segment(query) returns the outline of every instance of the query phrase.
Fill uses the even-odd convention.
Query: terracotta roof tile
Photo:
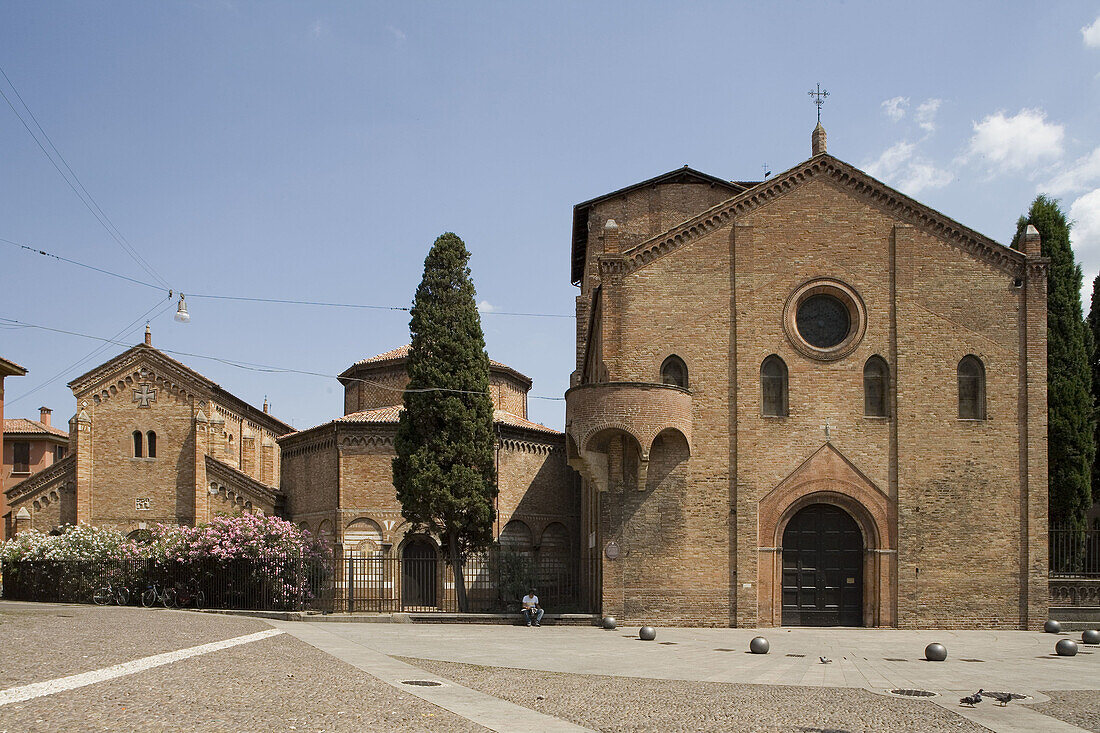
[[[352,413],[336,419],[332,422],[341,423],[370,424],[396,424],[403,408],[399,406],[390,406]],[[530,421],[514,414],[495,409],[493,417],[495,423],[553,434],[560,434],[560,432],[541,424]]]
[[[52,426],[48,426],[38,421],[23,418],[3,419],[3,433],[6,435],[23,435],[44,434],[51,435],[63,438],[68,438],[68,432]]]
[[[411,344],[407,344],[402,346],[380,354],[357,361],[352,365],[352,367],[406,358],[411,348]],[[496,367],[515,371],[509,366],[491,359],[489,364]]]
[[[8,376],[24,376],[27,372],[26,368],[12,361],[2,357],[0,357],[0,372]]]

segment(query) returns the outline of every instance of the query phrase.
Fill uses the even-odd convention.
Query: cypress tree
[[[1091,350],[1090,355],[1092,382],[1092,405],[1094,409],[1094,444],[1095,452],[1091,478],[1091,500],[1095,501],[1100,495],[1100,448],[1100,421],[1096,421],[1096,409],[1100,404],[1100,273],[1093,280],[1091,304],[1087,321],[1091,338]]]
[[[1049,257],[1047,319],[1048,354],[1048,516],[1051,524],[1079,531],[1085,528],[1086,514],[1091,503],[1091,471],[1096,450],[1092,392],[1091,333],[1083,317],[1080,293],[1083,279],[1082,270],[1075,260],[1069,237],[1070,226],[1056,201],[1040,194],[1031,205],[1027,215],[1019,218],[1016,241],[1029,224],[1034,225],[1041,235],[1042,256]]]
[[[423,278],[415,294],[410,323],[412,342],[406,364],[409,378],[395,440],[393,481],[403,514],[415,531],[428,530],[440,537],[454,574],[456,594],[460,611],[469,611],[462,567],[469,553],[488,547],[492,540],[492,525],[495,517],[494,502],[497,491],[494,457],[493,405],[489,396],[489,364],[468,263],[470,255],[461,239],[453,233],[445,233],[436,240],[425,261]]]

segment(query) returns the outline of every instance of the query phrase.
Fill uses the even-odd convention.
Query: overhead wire
[[[434,392],[485,395],[492,396],[490,391],[461,390],[441,387],[407,388],[398,388],[363,378],[347,377],[329,373],[236,360],[204,354],[170,349],[157,349],[163,353],[192,358],[205,359],[246,370],[264,373],[283,373],[339,379],[362,383],[387,391],[398,393],[427,393]],[[0,322],[26,328],[31,328],[105,342],[97,350],[73,366],[66,367],[66,371],[83,362],[109,345],[131,346],[131,344],[118,340],[119,334],[111,338],[107,338],[65,329],[61,329],[4,317],[0,317]],[[528,395],[528,399],[536,399],[552,401],[564,401],[564,397]],[[30,392],[11,401],[28,396]],[[39,385],[33,392],[45,385]]]
[[[78,367],[104,351],[109,345],[125,343],[117,340],[122,336],[129,332],[139,323],[147,319],[151,320],[162,314],[171,304],[171,294],[155,303],[152,307],[118,331],[111,339],[98,338],[104,343],[81,358],[61,370],[48,379],[22,394],[7,401],[8,405],[16,403],[52,384],[72,370]],[[6,318],[0,318],[0,320],[26,328],[44,328],[42,327]],[[156,315],[150,316],[158,308],[162,309]]]
[[[49,161],[93,216],[122,249],[151,277],[162,285],[162,289],[171,289],[169,284],[140,254],[121,232],[80,180],[61,152],[57,148],[2,67],[0,65],[0,73],[10,87],[14,94],[54,153],[68,172],[68,176],[60,167],[24,118],[15,105],[0,86],[0,94]]]

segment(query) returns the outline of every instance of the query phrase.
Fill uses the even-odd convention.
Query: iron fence
[[[1100,530],[1095,529],[1083,530],[1052,527],[1049,531],[1049,558],[1051,578],[1100,578]]]
[[[160,606],[167,595],[170,605],[228,609],[338,612],[459,611],[454,572],[444,557],[390,557],[350,553],[341,557],[307,558],[294,555],[268,554],[253,558],[222,561],[208,559],[186,563],[148,560],[100,561],[33,560],[4,563],[0,569],[3,575],[3,598],[11,600],[90,603],[101,588],[125,588],[131,605],[140,603],[144,594]],[[463,570],[470,612],[518,612],[523,595],[535,588],[542,606],[552,612],[588,612],[591,583],[586,580],[579,561],[542,558],[495,549],[466,559]]]
[[[191,562],[143,560],[96,561],[42,560],[3,563],[3,598],[11,600],[91,603],[98,589],[105,587],[124,588],[131,604],[141,603],[143,594],[158,604],[233,609],[268,610],[330,610],[332,598],[332,564],[330,558],[313,559],[294,555],[268,554],[252,558],[221,561],[209,559]]]

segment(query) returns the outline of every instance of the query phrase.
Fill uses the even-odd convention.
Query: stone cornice
[[[35,495],[54,487],[57,483],[75,479],[75,453],[71,453],[59,461],[27,478],[4,492],[10,507],[15,503],[33,499]]]
[[[665,232],[635,246],[626,252],[626,272],[630,273],[695,239],[730,223],[734,219],[764,206],[802,184],[814,179],[826,180],[852,195],[869,202],[898,220],[910,224],[939,238],[982,261],[1011,274],[1022,274],[1026,259],[1023,253],[1005,246],[900,193],[856,168],[827,154],[821,154],[702,213]]]

